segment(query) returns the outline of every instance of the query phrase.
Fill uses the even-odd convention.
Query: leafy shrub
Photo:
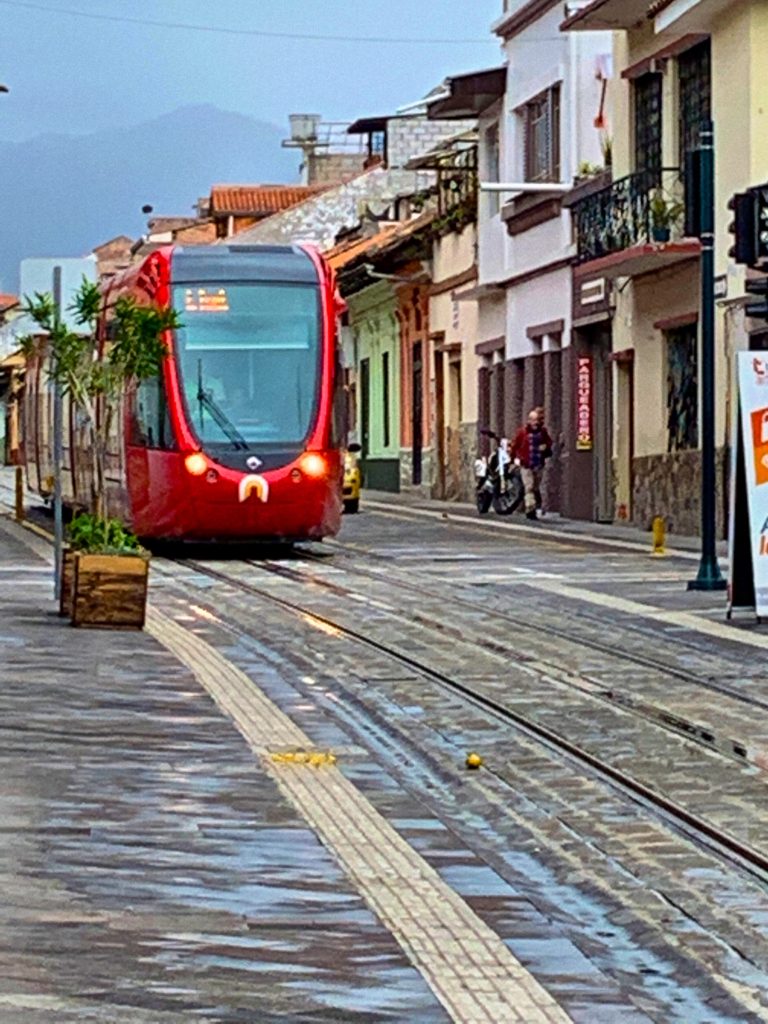
[[[145,554],[136,536],[125,528],[118,519],[106,518],[89,513],[81,513],[72,520],[67,529],[67,538],[72,549],[83,553],[100,554]]]

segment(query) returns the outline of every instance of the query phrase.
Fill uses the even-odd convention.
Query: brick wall
[[[443,141],[476,127],[476,122],[471,120],[461,121],[431,121],[422,115],[406,117],[394,117],[387,122],[387,155],[389,166],[394,169],[401,168],[413,157],[421,155],[433,149]]]

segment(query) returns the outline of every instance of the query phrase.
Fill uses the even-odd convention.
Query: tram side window
[[[135,392],[131,434],[133,444],[156,449],[169,449],[173,447],[173,439],[164,387],[161,379],[156,376],[140,383]]]

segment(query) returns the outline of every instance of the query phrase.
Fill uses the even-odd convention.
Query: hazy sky
[[[500,49],[488,26],[502,13],[502,0],[292,0],[0,0],[0,78],[12,91],[0,97],[0,139],[17,141],[50,131],[81,134],[109,126],[134,124],[186,104],[209,103],[286,126],[289,112],[316,112],[331,121],[392,112],[397,106],[417,99],[448,75],[499,64]],[[351,42],[271,38],[247,35],[246,31],[299,34],[468,40],[459,43]],[[77,11],[117,18],[197,24],[232,31],[221,33],[79,17]]]

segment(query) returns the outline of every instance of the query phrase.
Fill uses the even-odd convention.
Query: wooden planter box
[[[72,591],[74,579],[75,552],[67,548],[62,552],[62,560],[59,603],[59,615],[62,617],[70,617],[72,609]]]
[[[74,574],[71,595],[71,618],[73,626],[125,629],[142,629],[145,621],[149,560],[138,555],[106,555],[77,553],[74,560]]]

